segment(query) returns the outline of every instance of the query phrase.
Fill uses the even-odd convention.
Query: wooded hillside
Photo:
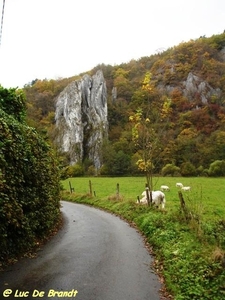
[[[195,175],[225,175],[225,170],[223,161],[225,150],[225,33],[208,38],[202,37],[178,45],[163,52],[115,66],[101,64],[86,73],[93,75],[98,69],[102,69],[107,85],[108,94],[109,140],[103,149],[104,164],[101,170],[101,174],[113,175],[136,174],[140,172],[136,163],[140,156],[140,150],[135,143],[132,136],[132,125],[128,118],[140,110],[144,113],[142,115],[145,120],[149,120],[149,130],[153,130],[157,143],[152,158],[155,173],[169,174],[174,172],[166,170],[170,167],[177,167],[176,171],[184,176]],[[29,123],[40,131],[47,132],[51,141],[54,135],[54,104],[57,96],[69,82],[81,77],[83,73],[71,78],[52,80],[35,80],[23,88],[27,97]],[[91,173],[92,162],[81,162],[83,167],[82,172]],[[211,164],[217,161],[220,165],[220,174],[213,174]],[[149,76],[148,89],[142,89],[147,73]],[[166,107],[166,115],[162,116]],[[66,166],[66,159],[63,165]]]

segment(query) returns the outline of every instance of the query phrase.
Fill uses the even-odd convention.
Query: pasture
[[[166,185],[170,187],[170,191],[165,191],[166,199],[166,210],[170,211],[178,208],[180,201],[178,195],[179,188],[175,187],[177,182],[181,182],[185,186],[190,186],[192,191],[181,191],[187,204],[189,203],[202,212],[205,219],[220,219],[225,217],[225,178],[192,177],[188,178],[182,177],[154,177],[153,182],[154,190],[159,190],[161,185]],[[62,181],[63,189],[70,190],[69,181],[74,190],[75,194],[88,194],[90,190],[89,183],[91,181],[92,190],[97,198],[106,199],[111,196],[116,194],[117,190],[117,184],[119,184],[119,193],[124,201],[132,201],[136,202],[138,195],[141,199],[141,195],[145,188],[146,181],[144,177],[101,177],[75,177],[77,178],[72,178]]]
[[[81,177],[83,178],[72,178],[62,181],[62,199],[92,205],[118,214],[132,224],[135,224],[144,235],[151,246],[155,256],[154,269],[161,277],[165,283],[164,295],[166,299],[183,300],[220,300],[225,298],[225,238],[224,234],[225,226],[225,178],[206,178],[200,177],[194,178],[154,177],[154,190],[159,190],[161,185],[166,185],[170,187],[170,191],[164,192],[166,197],[166,206],[165,210],[156,209],[143,205],[136,204],[137,196],[141,197],[142,193],[145,189],[145,177],[130,177],[108,178],[95,177],[91,178]],[[186,212],[181,209],[176,182],[180,182],[185,186],[191,186],[191,191],[181,191],[186,204]],[[75,190],[70,194],[70,184]],[[90,195],[90,185],[92,189],[92,195]],[[119,185],[119,198],[118,195],[118,183]]]

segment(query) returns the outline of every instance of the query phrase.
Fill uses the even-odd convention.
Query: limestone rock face
[[[102,148],[103,140],[107,138],[108,132],[107,107],[107,92],[105,80],[102,71],[98,70],[92,77],[86,74],[81,80],[78,80],[71,83],[60,93],[56,101],[56,110],[55,114],[56,126],[56,134],[55,143],[60,151],[67,154],[70,160],[70,164],[74,164],[82,161],[87,158],[92,161],[96,169],[100,168],[102,164]]]
[[[204,81],[199,77],[190,72],[188,75],[187,80],[183,82],[184,89],[183,91],[184,95],[188,98],[194,98],[194,96],[197,92],[199,94],[201,98],[201,102],[204,104],[207,104],[209,99],[213,96],[215,96],[219,97],[221,93],[220,89],[213,89],[208,83]]]
[[[225,62],[225,47],[223,47],[220,52],[220,56],[223,62]]]

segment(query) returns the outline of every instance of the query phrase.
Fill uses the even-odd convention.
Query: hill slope
[[[161,53],[131,61],[117,66],[100,64],[88,72],[91,76],[99,69],[103,70],[108,92],[108,99],[109,143],[106,154],[103,153],[108,170],[118,161],[118,152],[122,155],[122,161],[127,160],[128,162],[123,168],[118,166],[119,170],[113,172],[119,174],[138,171],[132,163],[137,150],[132,143],[131,132],[131,127],[129,123],[129,116],[139,108],[143,110],[146,116],[150,117],[153,127],[163,127],[163,133],[160,138],[160,150],[157,154],[157,161],[155,171],[159,172],[165,164],[172,163],[180,167],[185,163],[191,163],[195,169],[206,169],[213,161],[224,159],[225,143],[225,102],[225,33],[208,38],[200,37],[199,39],[180,44]],[[54,99],[69,82],[83,75],[83,73],[76,77],[56,81],[52,80],[36,81],[32,84],[24,87],[28,102],[28,110],[30,122],[36,123],[40,130],[47,130],[51,139],[54,133]],[[158,107],[162,106],[165,101],[170,101],[170,112],[166,121],[160,122]],[[142,85],[146,72],[151,73],[151,92],[143,94]],[[108,172],[106,167],[105,172]]]

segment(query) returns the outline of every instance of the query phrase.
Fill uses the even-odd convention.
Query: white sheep
[[[166,208],[165,207],[166,200],[165,195],[162,191],[152,191],[152,204],[153,204],[158,207],[161,205],[162,209]],[[146,192],[145,190],[142,194],[143,198],[140,199],[140,203],[142,204],[146,204],[148,203],[147,201],[147,197]],[[139,201],[136,202],[139,203]]]
[[[183,186],[183,184],[181,183],[176,183],[176,187],[182,188]]]
[[[190,191],[191,189],[191,187],[189,186],[183,186],[181,189],[185,191]]]
[[[162,190],[160,191],[170,191],[170,188],[169,187],[165,185],[161,185],[160,189]]]

